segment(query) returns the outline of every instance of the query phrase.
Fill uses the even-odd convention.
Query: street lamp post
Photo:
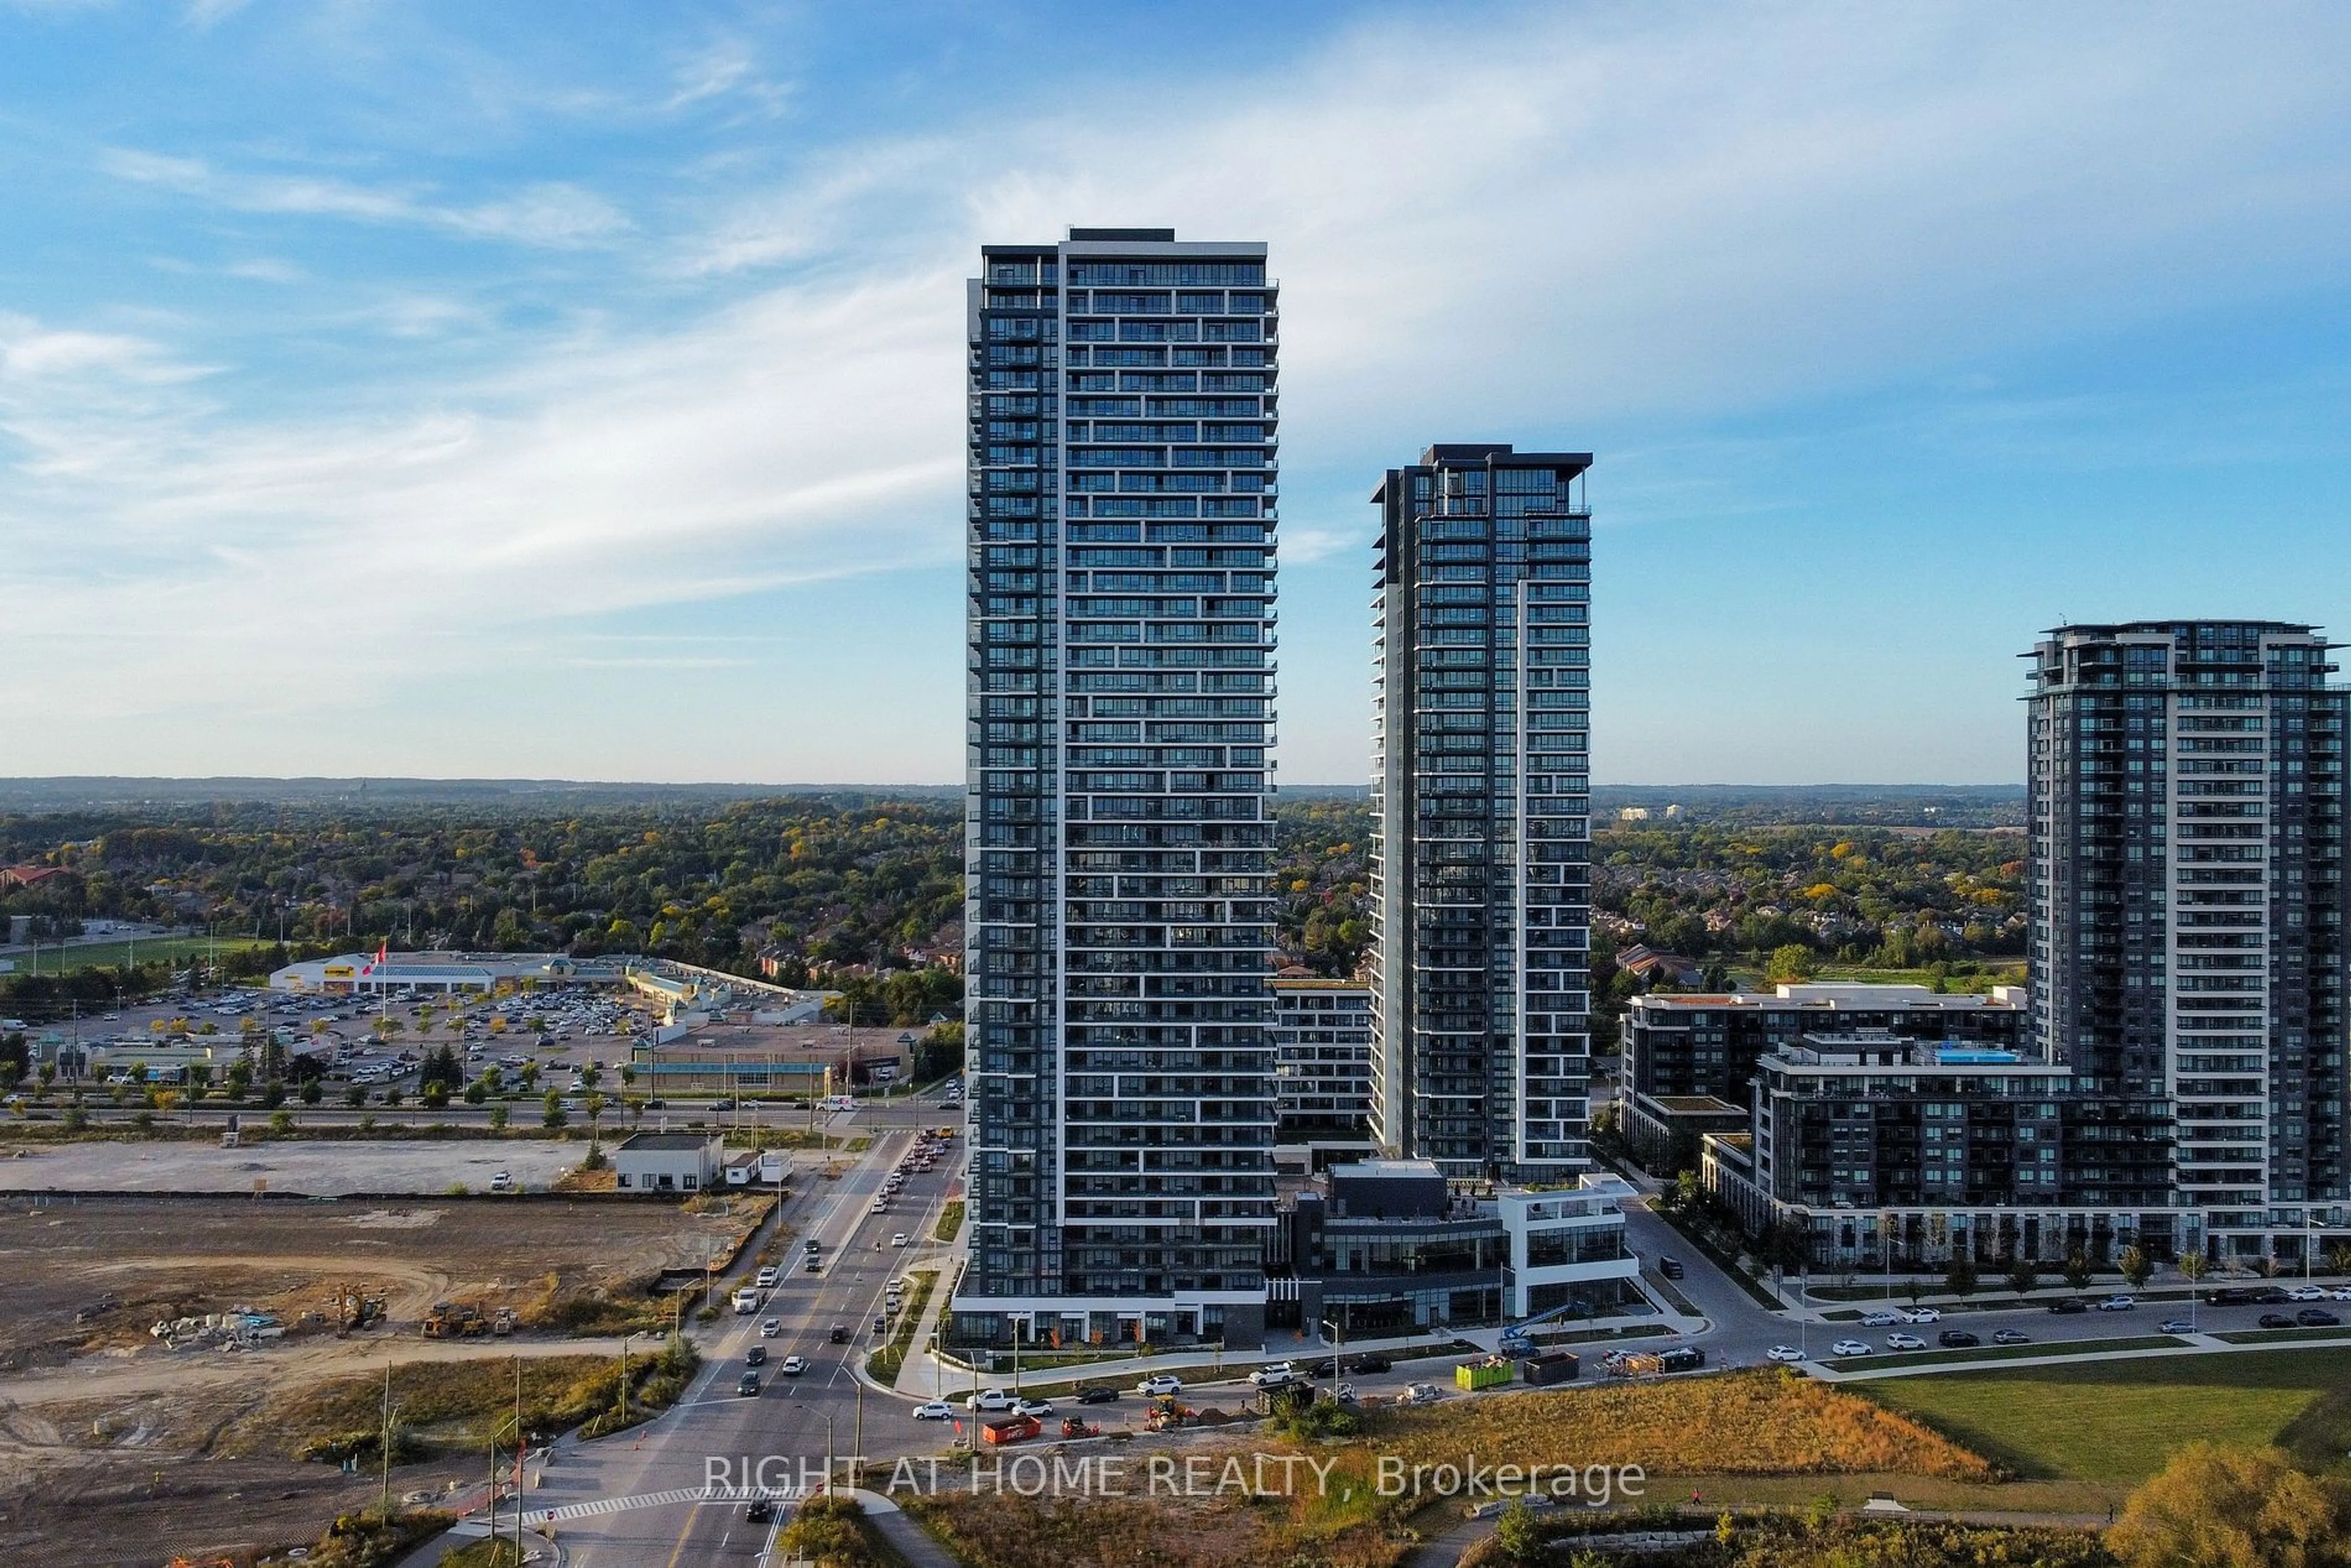
[[[619,1399],[620,1417],[622,1426],[626,1427],[628,1416],[628,1345],[637,1331],[629,1331],[622,1334],[620,1349],[620,1369]]]
[[[1343,1322],[1339,1320],[1318,1320],[1317,1324],[1318,1331],[1327,1328],[1333,1331],[1333,1343],[1332,1377],[1334,1381],[1342,1376],[1343,1347]]]

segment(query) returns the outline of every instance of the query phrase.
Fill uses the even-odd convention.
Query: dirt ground
[[[406,1204],[125,1198],[36,1204],[18,1197],[0,1202],[0,1563],[30,1568],[84,1563],[159,1568],[175,1551],[313,1540],[339,1511],[374,1503],[377,1483],[323,1464],[296,1462],[250,1419],[273,1395],[405,1361],[600,1352],[607,1343],[526,1331],[510,1339],[426,1340],[417,1325],[436,1301],[524,1311],[585,1288],[631,1297],[664,1270],[699,1269],[710,1246],[725,1258],[748,1222],[746,1213],[690,1215],[674,1206],[552,1200],[426,1199]],[[249,1307],[278,1317],[288,1333],[254,1349],[170,1348],[148,1332],[157,1322]],[[382,1300],[389,1318],[383,1326],[338,1334],[333,1302],[344,1292]],[[397,1468],[394,1490],[436,1494],[444,1482],[474,1475],[470,1466]]]

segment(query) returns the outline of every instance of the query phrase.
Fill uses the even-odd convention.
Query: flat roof
[[[1710,1095],[1674,1095],[1670,1096],[1641,1096],[1671,1114],[1748,1114],[1748,1107]]]
[[[666,1151],[698,1150],[719,1139],[720,1134],[665,1133],[633,1134],[618,1145],[620,1150]]]

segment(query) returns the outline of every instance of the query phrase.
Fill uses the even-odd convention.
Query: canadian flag
[[[381,944],[378,955],[362,969],[362,974],[372,974],[377,967],[388,961],[388,937]]]

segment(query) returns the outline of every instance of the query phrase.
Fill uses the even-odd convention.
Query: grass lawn
[[[178,961],[215,951],[222,956],[275,944],[248,937],[222,937],[216,941],[202,936],[177,936],[70,946],[16,956],[17,974],[51,974],[97,967],[119,967],[134,956],[141,965],[169,960]]]
[[[1878,1400],[2012,1468],[2026,1479],[2137,1482],[2159,1469],[2169,1452],[2192,1440],[2284,1447],[2306,1466],[2337,1465],[2351,1444],[2351,1348],[2182,1356],[1852,1383],[1841,1386]]]
[[[1980,1348],[1943,1348],[1828,1360],[1823,1364],[1835,1370],[1860,1373],[1884,1368],[1947,1364],[1956,1368],[1978,1364],[2043,1356],[2088,1354],[2107,1352],[2178,1347],[2182,1342],[2174,1336],[2152,1335],[2120,1339],[2065,1342]]]

